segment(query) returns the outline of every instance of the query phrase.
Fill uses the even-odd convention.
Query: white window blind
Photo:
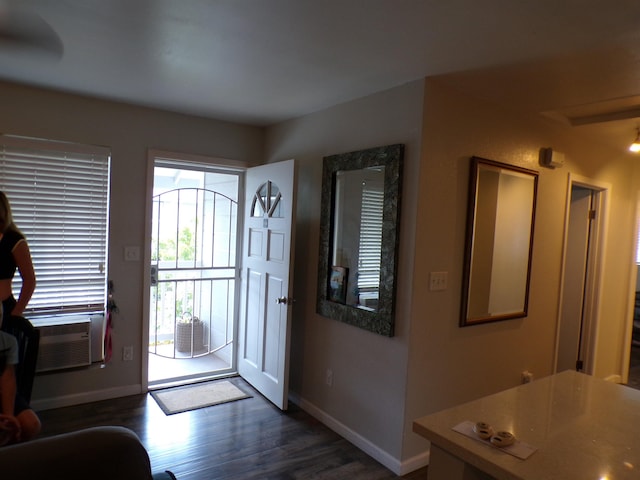
[[[33,260],[37,283],[35,291],[26,311],[34,314],[43,313],[81,312],[104,310],[106,295],[106,264],[110,152],[108,148],[18,137],[0,136],[0,187],[7,195],[11,204],[14,222],[27,238]],[[16,274],[13,287],[16,298],[20,288],[20,277]]]
[[[360,291],[377,291],[380,283],[380,270],[382,239],[383,211],[384,201],[384,186],[383,182],[366,181],[363,186],[362,191],[361,219],[359,245],[359,257],[357,284]]]

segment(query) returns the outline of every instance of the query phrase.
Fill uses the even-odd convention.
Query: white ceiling
[[[265,126],[428,76],[438,75],[472,93],[527,112],[584,116],[640,106],[640,0],[15,0],[8,7],[21,6],[45,20],[59,36],[64,51],[58,56],[36,48],[16,47],[0,40],[0,79],[191,114]],[[636,110],[627,119],[584,126],[609,143],[630,141],[638,123]]]

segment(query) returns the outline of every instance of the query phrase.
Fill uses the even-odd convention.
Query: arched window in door
[[[267,181],[258,188],[253,198],[251,210],[251,217],[283,218],[281,205],[282,195],[278,186],[270,181]]]

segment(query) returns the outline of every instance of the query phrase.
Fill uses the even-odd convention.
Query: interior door
[[[567,236],[568,247],[566,251],[564,281],[557,364],[556,371],[558,372],[569,369],[576,370],[583,370],[581,363],[584,361],[582,339],[583,332],[585,289],[588,261],[589,238],[591,202],[591,190],[574,186],[571,192],[571,198]]]
[[[294,246],[293,233],[295,205],[295,167],[293,159],[249,169],[246,174],[244,230],[241,282],[241,303],[238,342],[238,370],[240,375],[283,411],[287,409],[289,340],[290,334],[292,269]]]

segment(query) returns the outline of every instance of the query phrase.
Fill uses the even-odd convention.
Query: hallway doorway
[[[595,347],[598,330],[601,261],[604,225],[608,187],[600,185],[594,185],[587,180],[581,180],[573,176],[569,183],[570,196],[568,200],[563,261],[562,288],[555,367],[556,373],[569,369],[593,374],[596,357]]]
[[[156,158],[154,162],[152,210],[148,364],[148,385],[153,388],[234,374],[236,370],[235,350],[236,321],[238,308],[237,289],[239,275],[238,260],[238,230],[240,222],[238,215],[238,200],[240,192],[240,172],[226,171],[207,165]]]

